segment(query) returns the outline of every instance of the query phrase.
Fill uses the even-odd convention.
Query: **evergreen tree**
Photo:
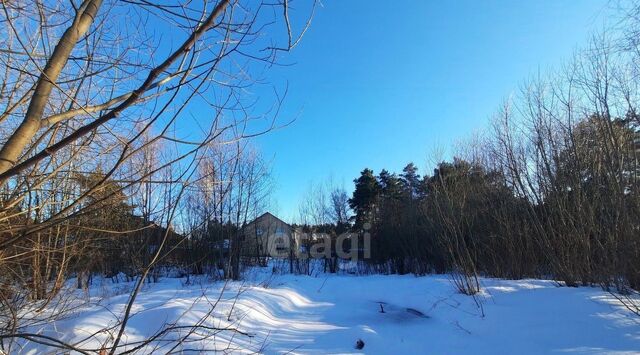
[[[424,190],[422,187],[422,181],[420,176],[417,172],[418,168],[412,163],[408,163],[403,169],[402,175],[400,173],[400,178],[404,192],[410,199],[415,200],[421,198],[424,194]]]
[[[365,222],[371,222],[373,219],[381,188],[379,183],[371,169],[364,169],[361,173],[360,177],[354,180],[355,185],[355,189],[352,197],[349,201],[349,205],[355,213],[355,220],[354,227],[359,230]]]
[[[381,193],[384,199],[401,199],[403,189],[401,180],[397,176],[395,173],[390,173],[384,168],[380,173],[378,177],[379,184],[381,188]]]

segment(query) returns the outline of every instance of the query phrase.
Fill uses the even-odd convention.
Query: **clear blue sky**
[[[424,173],[432,170],[428,157],[436,147],[449,148],[456,141],[486,127],[489,119],[503,100],[515,91],[525,78],[558,66],[570,58],[575,49],[585,44],[592,33],[603,28],[606,13],[611,11],[604,0],[458,1],[404,1],[324,0],[310,28],[300,45],[287,59],[293,66],[274,68],[269,75],[275,82],[287,80],[289,90],[281,120],[296,116],[297,120],[292,125],[259,138],[257,144],[267,158],[272,159],[276,184],[274,212],[286,219],[293,219],[297,214],[298,203],[311,181],[318,182],[330,177],[351,192],[354,180],[363,168],[399,170],[408,162],[414,161]]]

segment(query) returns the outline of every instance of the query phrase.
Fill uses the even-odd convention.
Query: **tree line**
[[[565,68],[544,78],[538,77],[525,84],[520,93],[506,101],[486,132],[459,145],[454,159],[439,162],[431,174],[420,177],[414,164],[408,164],[398,175],[383,169],[377,174],[366,168],[356,180],[350,204],[354,211],[354,228],[359,231],[366,222],[371,224],[373,258],[370,262],[384,272],[425,274],[431,272],[452,272],[461,291],[472,294],[478,291],[478,275],[508,278],[554,278],[569,286],[596,285],[625,295],[640,290],[640,117],[637,112],[638,94],[637,88],[638,58],[637,42],[631,42],[624,36],[621,43],[605,37],[595,37],[588,48],[579,53]]]

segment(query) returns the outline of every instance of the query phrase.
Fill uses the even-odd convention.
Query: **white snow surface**
[[[243,281],[225,283],[201,279],[187,286],[184,279],[166,278],[145,287],[134,306],[134,314],[126,329],[125,342],[139,341],[154,334],[166,324],[192,325],[213,309],[203,324],[207,326],[237,329],[245,334],[228,331],[217,332],[214,338],[186,342],[173,351],[178,353],[221,352],[227,353],[304,354],[539,354],[557,353],[582,354],[640,354],[640,318],[624,308],[612,296],[598,288],[577,288],[559,287],[554,281],[481,279],[483,289],[479,308],[472,297],[458,293],[446,274],[421,277],[389,275],[362,276],[321,274],[316,276],[272,275],[268,269],[262,269]],[[85,348],[96,347],[108,339],[108,335],[101,332],[97,340],[80,342],[87,336],[109,325],[113,325],[126,304],[132,284],[123,283],[113,284],[108,280],[101,280],[91,288],[89,295],[78,293],[85,303],[68,317],[32,330]],[[166,342],[159,341],[140,350],[145,353],[165,353],[173,347]],[[34,354],[48,351],[39,344],[23,341],[17,352]],[[365,343],[362,351],[354,348],[359,338]],[[159,339],[176,339],[177,333],[169,333]]]

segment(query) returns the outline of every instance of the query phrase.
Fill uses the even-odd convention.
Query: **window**
[[[262,228],[258,227],[257,229],[256,227],[256,234],[257,236],[261,236],[263,235],[263,231]]]

